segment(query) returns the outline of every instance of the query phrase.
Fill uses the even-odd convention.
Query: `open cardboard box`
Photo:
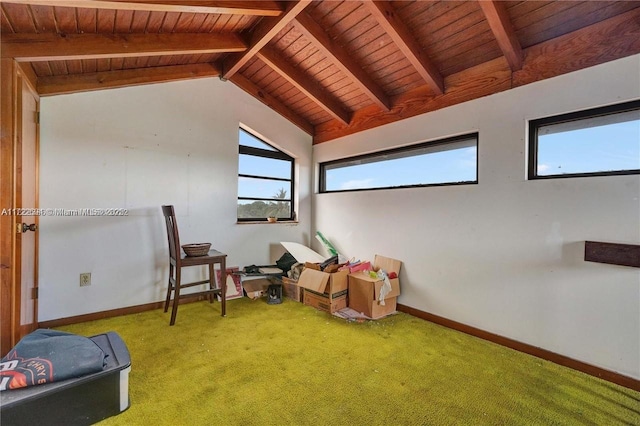
[[[332,273],[327,273],[309,268],[305,268],[302,272],[298,280],[298,286],[304,289],[303,303],[328,312],[332,313],[337,310],[344,308],[347,304],[348,280],[348,271],[340,271]]]
[[[242,286],[248,298],[255,300],[260,298],[266,296],[267,290],[269,286],[272,282],[268,279],[264,278],[259,278],[253,279],[246,280],[242,282]]]
[[[362,271],[348,275],[348,287],[349,297],[348,306],[372,319],[376,319],[381,318],[396,311],[397,297],[400,293],[400,286],[398,278],[390,278],[391,290],[385,297],[383,306],[378,300],[384,282],[376,278],[371,278],[367,272]],[[376,272],[381,269],[388,273],[393,272],[399,274],[402,263],[401,261],[376,255],[374,260],[373,267]]]
[[[318,270],[319,264],[326,260],[325,257],[305,246],[298,243],[288,242],[280,242],[286,249],[297,261],[306,265],[295,284],[302,292],[302,300],[304,304],[315,307],[317,309],[332,313],[347,306],[348,281],[348,271],[340,271],[329,273]],[[287,282],[283,277],[283,283]]]
[[[327,273],[309,268],[305,268],[302,272],[298,280],[298,286],[321,294],[325,293],[331,295],[339,296],[339,293],[348,291],[348,271],[345,270],[332,273]]]

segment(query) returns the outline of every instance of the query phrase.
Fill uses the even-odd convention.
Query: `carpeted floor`
[[[168,327],[169,315],[160,310],[62,327],[66,331],[88,336],[114,330],[125,340],[131,354],[130,393],[131,407],[126,411],[101,423],[105,425],[541,425],[640,425],[640,393],[595,378],[401,313],[381,320],[362,323],[348,322],[287,299],[282,305],[267,305],[265,301],[244,299],[228,301],[227,318],[220,317],[220,304],[201,302],[181,305],[175,327]]]

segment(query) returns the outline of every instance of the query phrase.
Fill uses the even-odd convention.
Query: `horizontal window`
[[[401,188],[423,186],[477,183],[477,158],[478,134],[469,135],[404,147],[320,164],[320,193],[376,189]]]
[[[530,121],[529,126],[529,179],[587,176],[596,176],[640,173],[640,100],[621,104]]]
[[[290,186],[288,181],[284,181],[265,178],[240,176],[238,183],[238,196],[242,198],[263,199],[283,198],[288,199],[288,192],[282,188]]]
[[[291,202],[285,201],[274,202],[257,200],[239,200],[238,205],[238,220],[262,221],[266,220],[270,215],[281,219],[290,220],[292,216]]]
[[[273,178],[290,179],[291,175],[291,162],[288,160],[282,160],[278,159],[261,157],[247,154],[242,154],[239,159],[239,173],[243,175],[252,175],[258,171],[268,177]]]

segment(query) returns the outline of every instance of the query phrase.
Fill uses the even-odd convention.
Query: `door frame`
[[[34,294],[28,295],[21,294],[21,268],[22,254],[20,244],[20,236],[17,232],[17,225],[22,222],[22,218],[15,209],[21,207],[22,179],[21,169],[22,129],[22,90],[24,81],[36,101],[36,110],[39,111],[39,96],[36,90],[36,77],[31,68],[24,67],[9,58],[0,60],[0,178],[0,208],[4,212],[0,216],[0,355],[3,356],[16,344],[18,340],[37,326],[37,298],[38,238],[36,233],[35,252],[35,287]],[[23,297],[36,298],[33,324],[21,326],[21,301]],[[38,200],[39,138],[39,124],[36,128],[36,205]]]

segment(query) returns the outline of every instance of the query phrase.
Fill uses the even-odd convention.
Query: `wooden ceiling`
[[[313,136],[314,143],[318,143],[597,64],[640,53],[640,1],[309,1],[87,0],[1,0],[0,38],[2,59],[15,58],[43,96],[184,79],[217,76],[245,90]]]

